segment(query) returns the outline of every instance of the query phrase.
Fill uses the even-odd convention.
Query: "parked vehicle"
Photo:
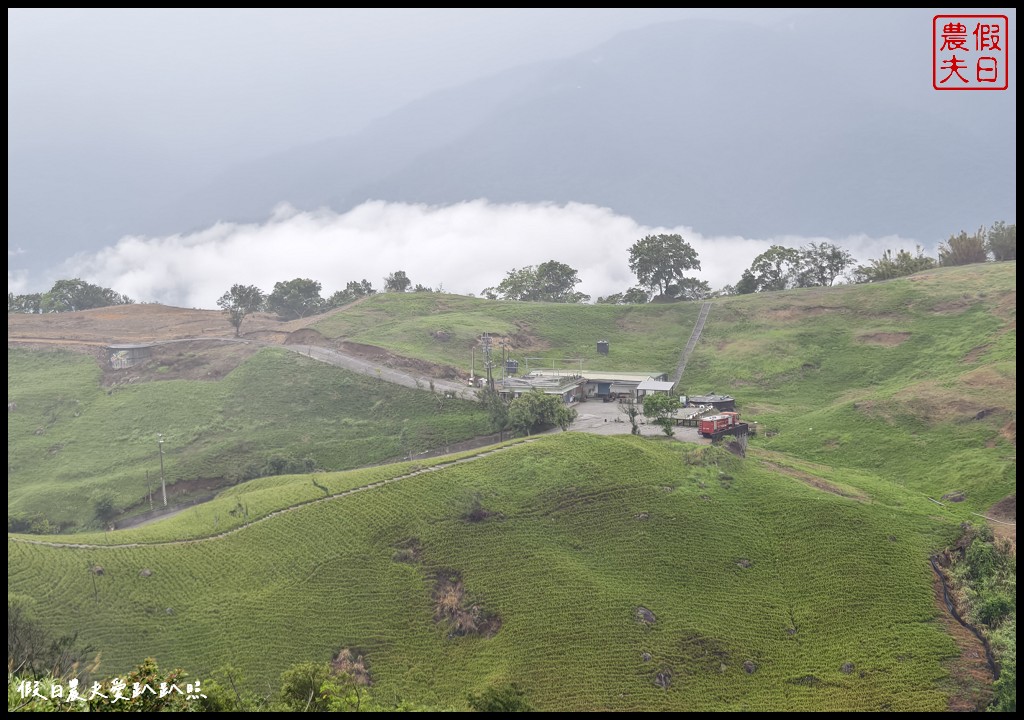
[[[699,420],[698,431],[701,436],[716,440],[728,434],[739,435],[747,434],[749,430],[748,424],[739,422],[739,412],[724,412],[719,414],[704,417]]]

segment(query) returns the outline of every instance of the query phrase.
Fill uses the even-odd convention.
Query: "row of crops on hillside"
[[[230,662],[255,682],[277,678],[284,667],[303,660],[324,661],[344,646],[365,652],[374,678],[374,695],[385,702],[400,696],[431,705],[461,707],[466,693],[502,682],[518,682],[541,709],[943,710],[943,661],[956,650],[938,626],[926,561],[929,550],[945,541],[951,525],[917,510],[845,498],[784,478],[715,448],[692,448],[672,442],[566,433],[275,516],[220,539],[182,545],[63,549],[9,542],[9,590],[36,600],[56,629],[74,629],[103,652],[104,667],[115,673],[147,656],[203,674]],[[435,589],[441,577],[458,577],[466,602],[501,620],[492,635],[453,636],[450,624],[438,622]]]

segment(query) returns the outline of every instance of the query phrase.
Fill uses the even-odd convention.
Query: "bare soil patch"
[[[1007,323],[1007,330],[1016,329],[1016,292],[1013,290],[1001,296],[993,311],[995,315]]]
[[[878,332],[859,336],[858,340],[864,344],[881,346],[886,347],[894,347],[901,344],[910,338],[911,334],[908,332]]]
[[[1015,420],[1011,420],[1000,429],[1000,434],[1015,445],[1016,439]]]
[[[949,315],[953,315],[962,313],[971,306],[972,302],[966,299],[958,299],[938,303],[932,307],[932,312],[936,314]]]
[[[365,654],[359,650],[345,647],[333,656],[330,664],[332,673],[336,675],[348,675],[355,684],[361,686],[372,686],[372,679]]]
[[[971,350],[962,358],[962,362],[968,364],[977,362],[981,356],[991,348],[991,343],[981,345],[977,346]]]
[[[8,315],[8,343],[29,341],[35,339],[50,343],[63,340],[76,344],[142,343],[193,338],[235,338],[235,332],[223,311],[175,307],[156,304],[133,304],[64,313],[36,314],[12,313]],[[256,313],[246,317],[241,326],[241,338],[246,339],[264,339],[269,342],[280,343],[290,333],[313,324],[320,316],[285,322],[268,313]]]
[[[449,638],[469,636],[492,637],[501,628],[501,618],[496,614],[485,610],[481,604],[470,602],[466,595],[461,575],[458,571],[442,570],[437,573],[433,593],[435,610],[434,615],[435,622],[445,622],[450,627]]]
[[[1015,397],[1016,387],[1016,378],[999,373],[994,367],[983,366],[960,376],[959,382],[974,390],[990,390],[1003,397]]]
[[[284,345],[314,345],[322,347],[330,347],[331,343],[317,330],[312,328],[302,328],[288,333],[284,339]]]
[[[509,344],[513,349],[530,350],[544,350],[550,348],[550,343],[537,336],[530,325],[521,321],[515,322],[517,328],[516,332],[506,337]]]
[[[776,472],[789,476],[817,489],[840,496],[860,501],[864,501],[868,499],[865,495],[842,489],[822,478],[796,469],[787,467],[765,460],[759,461],[765,466]]]
[[[335,343],[335,347],[341,352],[377,364],[387,367],[411,372],[433,378],[451,380],[466,380],[469,376],[448,365],[442,365],[419,359],[410,358],[395,354],[381,347],[349,341],[342,340]]]
[[[183,379],[212,381],[221,379],[259,351],[259,346],[241,343],[225,343],[202,339],[194,341],[153,346],[149,359],[134,367],[123,369],[113,369],[104,352],[99,359],[103,372],[101,383],[106,387],[142,382]]]
[[[979,413],[990,411],[981,417],[1006,410],[999,403],[1007,398],[1015,396],[1015,384],[990,368],[983,367],[959,377],[959,383],[968,387],[963,390],[944,387],[938,383],[930,381],[919,382],[903,389],[894,396],[895,406],[885,404],[863,403],[863,410],[892,421],[894,413],[901,412],[912,414],[928,423],[975,420]]]

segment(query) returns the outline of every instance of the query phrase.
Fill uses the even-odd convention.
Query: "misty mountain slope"
[[[690,225],[704,232],[763,236],[775,234],[899,234],[932,244],[959,230],[1015,216],[1014,92],[940,93],[930,87],[930,45],[906,40],[929,30],[916,13],[895,13],[889,24],[822,13],[770,30],[733,21],[689,21],[665,23],[626,33],[592,51],[563,61],[529,67],[425,98],[356,135],[308,146],[238,169],[177,208],[186,217],[202,206],[204,219],[262,219],[275,202],[286,201],[304,209],[327,206],[342,212],[368,199],[445,204],[484,197],[494,202],[579,201],[608,207],[648,224]]]
[[[371,197],[358,195],[354,188],[379,181],[404,169],[412,159],[432,149],[450,144],[480,124],[502,103],[525,87],[533,87],[544,66],[540,64],[510,70],[487,79],[431,94],[410,104],[402,111],[383,117],[360,133],[323,140],[237,166],[175,200],[161,211],[163,225],[170,233],[176,218],[187,217],[198,227],[220,221],[259,221],[265,219],[273,207],[284,201],[302,209],[313,209],[324,206],[345,210]]]

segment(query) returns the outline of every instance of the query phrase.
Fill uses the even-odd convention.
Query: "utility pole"
[[[162,434],[158,434],[158,446],[160,462],[160,475],[162,490],[163,504],[166,508],[167,505],[167,500],[163,456],[163,447],[164,439]]]
[[[493,394],[495,390],[493,374],[493,368],[491,338],[488,333],[483,333],[481,340],[483,348],[484,365],[486,370],[487,382],[490,390]]]

